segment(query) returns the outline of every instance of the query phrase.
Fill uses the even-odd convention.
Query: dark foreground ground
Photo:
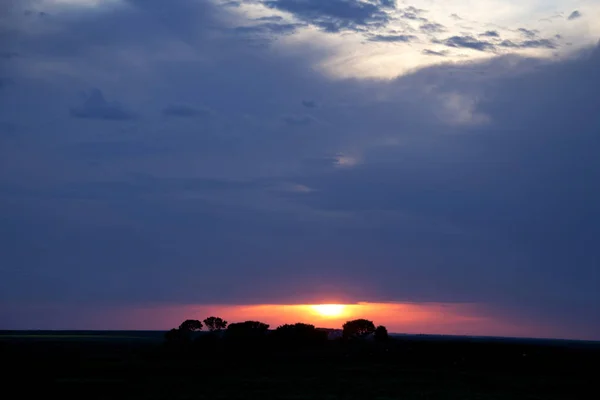
[[[108,334],[94,338],[76,334],[12,335],[0,334],[0,353],[3,369],[3,389],[6,394],[11,386],[18,391],[2,398],[47,398],[56,395],[60,398],[101,399],[390,399],[600,399],[600,345],[592,343],[464,340],[431,340],[415,337],[394,339],[385,344],[371,343],[348,344],[333,342],[312,346],[276,345],[269,343],[225,343],[218,341],[182,348],[167,348],[154,336]]]

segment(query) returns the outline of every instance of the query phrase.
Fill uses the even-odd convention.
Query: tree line
[[[274,341],[289,342],[319,342],[329,340],[329,334],[335,329],[318,328],[311,324],[299,323],[279,325],[275,330],[269,330],[269,324],[251,320],[230,324],[222,318],[212,316],[203,320],[189,319],[182,322],[178,328],[174,328],[167,332],[165,336],[167,343],[187,343],[203,337],[196,332],[206,331],[213,338],[220,338],[234,340],[270,339]],[[388,332],[385,326],[381,325],[377,326],[372,321],[365,319],[354,319],[343,324],[340,340],[353,340],[371,338],[376,341],[386,341],[388,337]]]

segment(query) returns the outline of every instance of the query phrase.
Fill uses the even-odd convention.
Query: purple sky
[[[0,8],[0,329],[47,328],[123,327],[122,321],[105,310],[134,310],[177,306],[387,302],[419,304],[471,304],[503,333],[500,322],[526,326],[532,336],[600,339],[600,130],[600,6],[594,1],[550,1],[541,9],[536,1],[508,1],[493,14],[494,0],[483,1],[471,10],[459,1],[327,0],[220,1],[160,0],[8,0]],[[465,320],[460,332],[482,332]],[[157,317],[156,328],[166,328]]]

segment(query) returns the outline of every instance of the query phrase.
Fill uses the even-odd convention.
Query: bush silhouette
[[[388,340],[389,338],[388,332],[386,327],[382,325],[380,325],[375,329],[374,334],[374,339],[379,342],[383,342]]]

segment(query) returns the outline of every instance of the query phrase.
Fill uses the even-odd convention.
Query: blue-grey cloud
[[[500,34],[496,31],[491,30],[489,31],[484,32],[480,34],[478,35],[480,36],[496,38],[500,37]]]
[[[372,36],[368,39],[369,41],[378,42],[410,42],[417,39],[418,38],[414,35],[406,35],[402,34],[404,35],[376,35]]]
[[[436,51],[429,49],[424,49],[422,53],[426,55],[444,57],[448,55],[448,51]]]
[[[428,20],[427,18],[420,16],[414,13],[409,12],[405,12],[401,14],[400,17],[405,19],[422,21],[423,22],[427,22]]]
[[[420,26],[420,30],[425,33],[431,34],[432,33],[436,33],[445,32],[446,28],[442,24],[436,23],[427,23]]]
[[[92,119],[112,120],[117,121],[133,119],[134,115],[118,102],[112,101],[110,102],[105,99],[102,93],[98,88],[93,88],[81,106],[74,107],[70,108],[70,115],[75,118]]]
[[[465,48],[482,51],[491,51],[495,49],[494,44],[490,42],[477,39],[472,36],[453,36],[443,40],[435,40],[434,43],[440,43],[445,45],[449,47],[461,48]]]
[[[288,23],[289,24],[268,22],[264,23],[255,25],[235,27],[235,31],[242,34],[255,33],[261,33],[284,34],[290,34],[295,32],[299,28],[306,25],[302,24]]]
[[[302,100],[302,105],[307,108],[315,108],[318,106],[316,102],[311,100]]]
[[[520,42],[516,42],[509,40],[504,40],[500,43],[498,45],[502,47],[513,48],[538,48],[557,49],[557,44],[553,41],[549,39],[537,39],[535,40],[527,40]]]
[[[359,30],[371,27],[384,26],[390,22],[390,17],[386,11],[394,7],[395,3],[388,0],[365,1],[363,0],[332,0],[328,1],[314,0],[268,0],[263,2],[267,7],[291,13],[296,17],[304,21],[320,28],[328,32],[339,32],[345,30]]]
[[[569,20],[573,20],[578,19],[582,17],[582,13],[580,11],[576,10],[569,15],[567,19]]]
[[[49,14],[43,11],[26,10],[22,13],[26,16],[31,17],[39,17],[41,18],[49,16]]]
[[[482,32],[484,33],[479,34],[479,36],[490,37],[495,38],[500,37],[500,34],[496,31],[489,30],[491,31]]]
[[[537,36],[538,32],[537,30],[532,30],[524,28],[519,28],[518,31],[522,34],[528,38],[534,38]]]
[[[264,17],[256,18],[256,21],[269,22],[280,22],[284,20],[284,18],[280,16],[266,16]]]

